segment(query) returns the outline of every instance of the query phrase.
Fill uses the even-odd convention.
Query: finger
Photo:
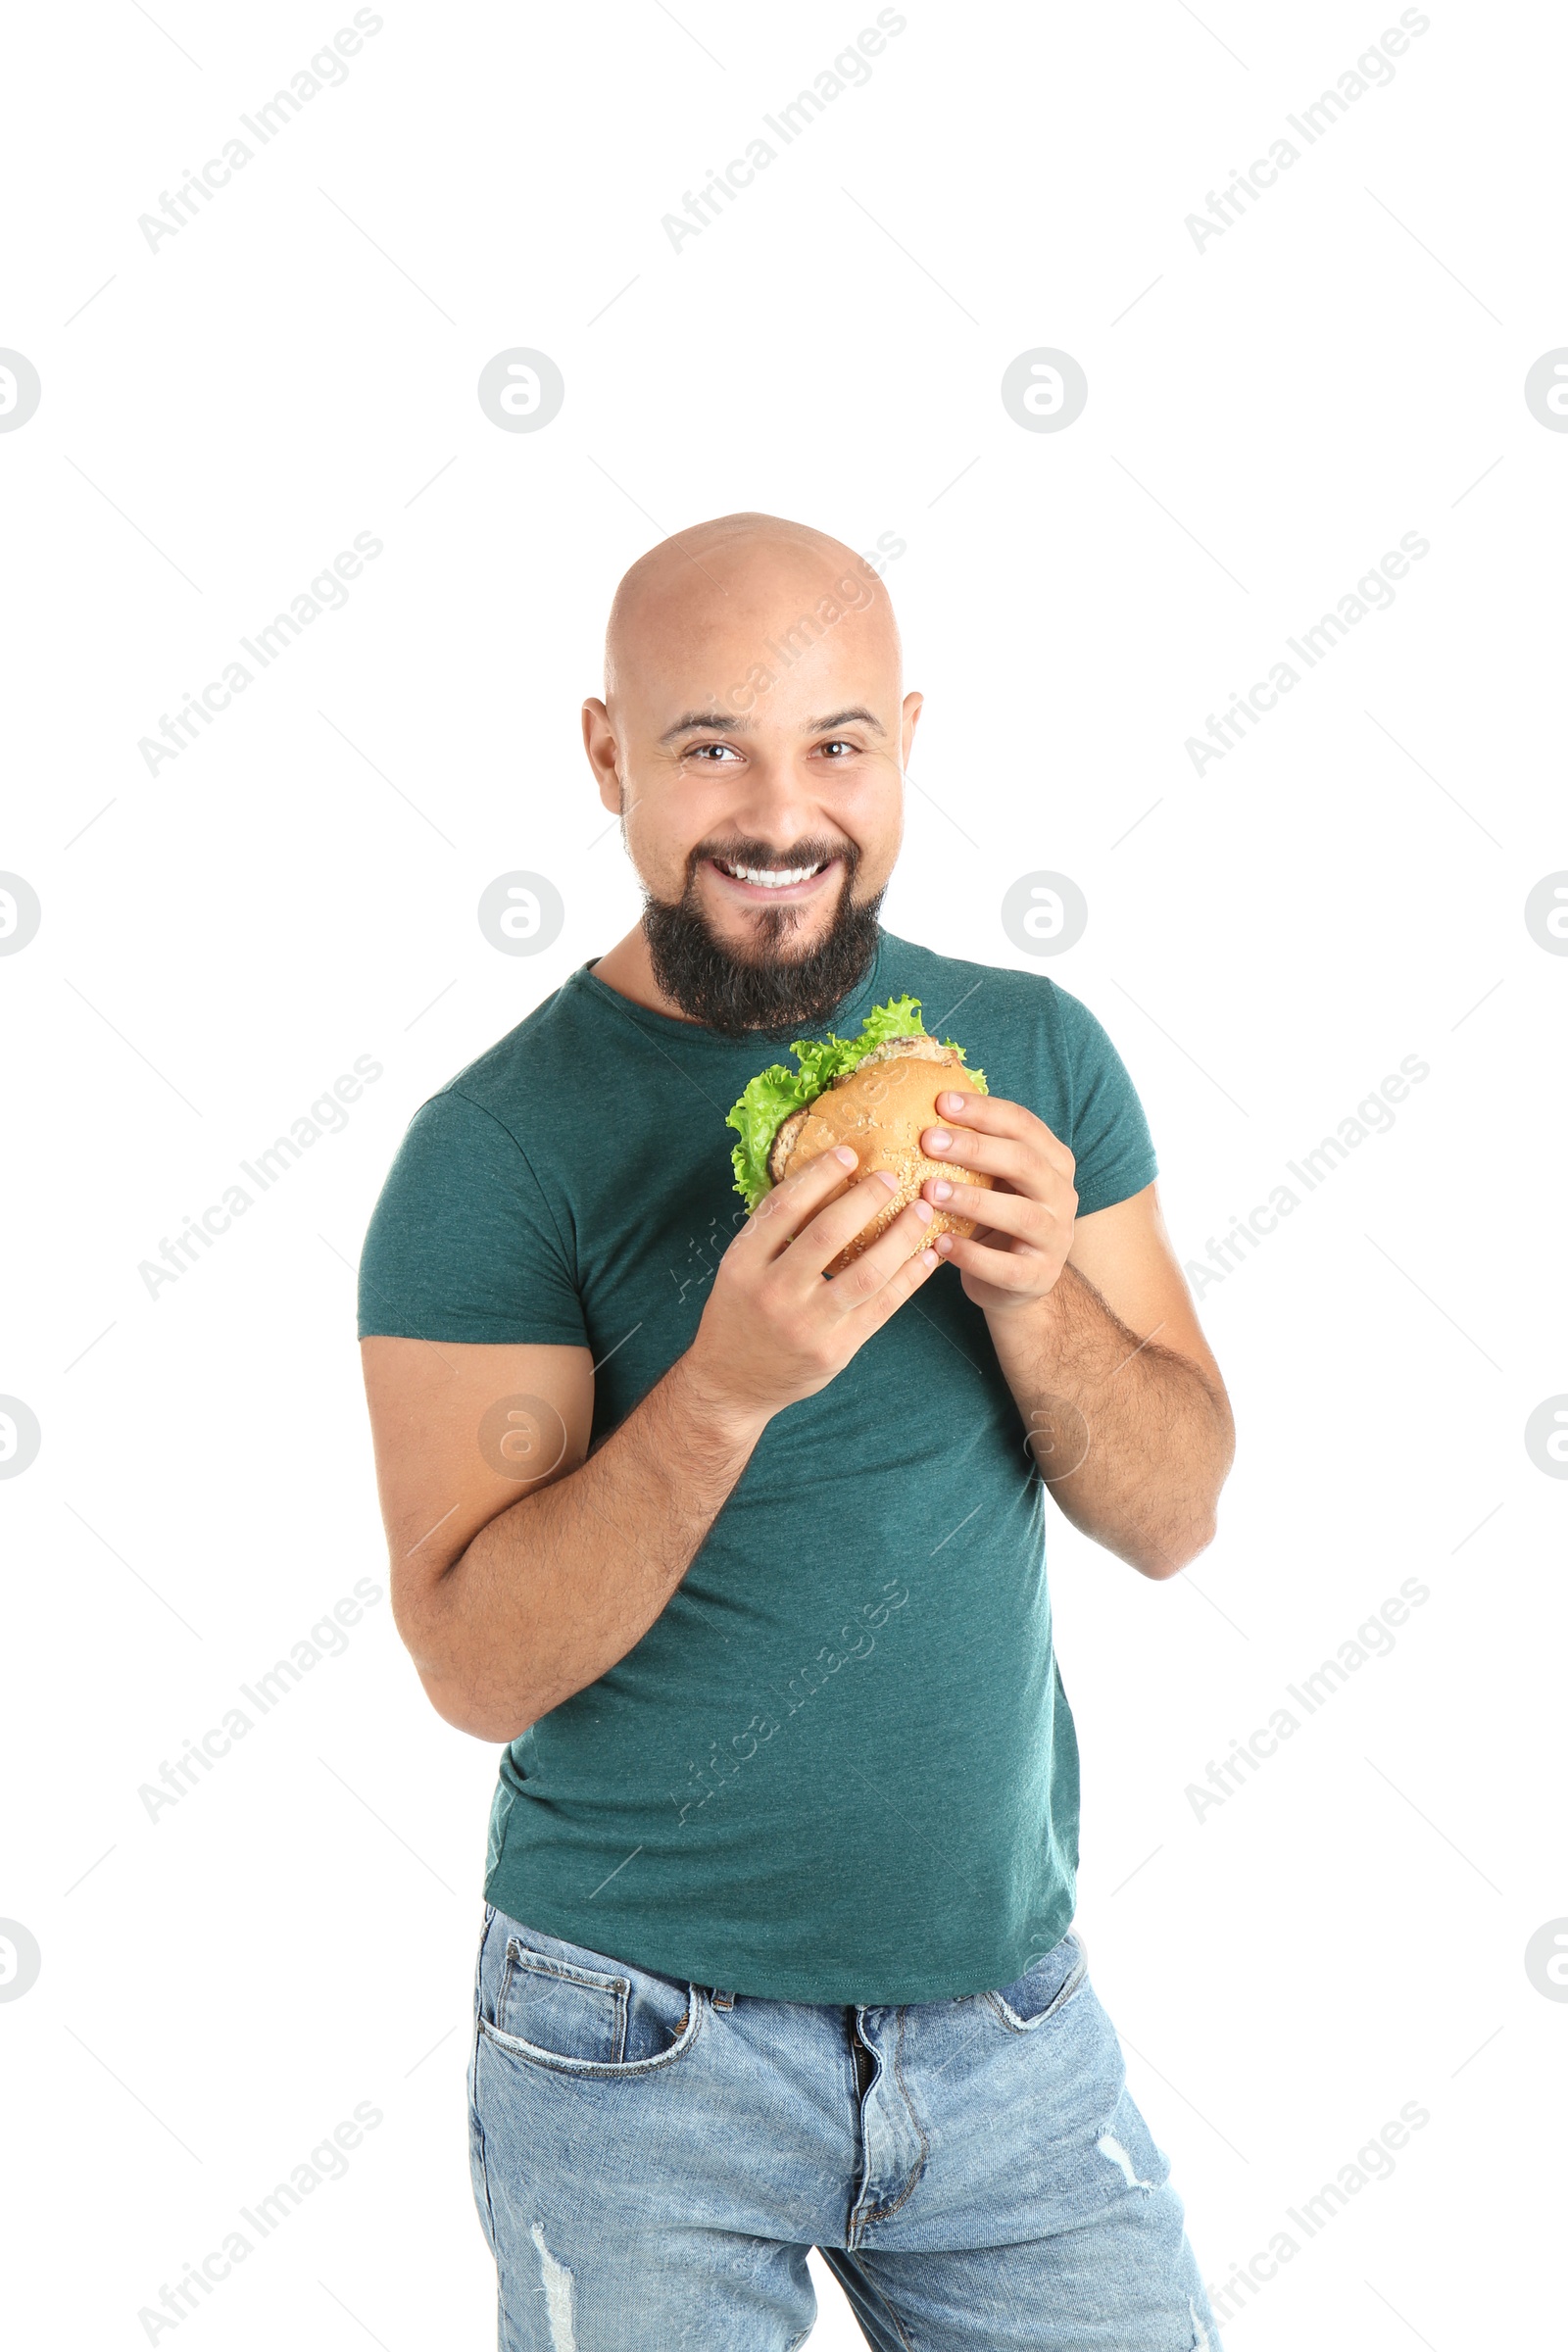
[[[959,1123],[953,1122],[926,1127],[919,1136],[920,1149],[929,1158],[950,1161],[977,1172],[1004,1177],[1025,1192],[1037,1192],[1045,1181],[1057,1173],[1031,1145],[1015,1139],[984,1135]]]
[[[836,1305],[848,1312],[863,1305],[927,1243],[932,1213],[928,1204],[917,1200],[907,1203],[877,1238],[851,1264],[829,1280],[828,1289]]]
[[[1028,1243],[1046,1246],[1059,1225],[1061,1213],[1051,1204],[1019,1193],[1004,1192],[941,1178],[930,1178],[922,1188],[922,1197],[949,1215],[971,1219]]]
[[[877,1215],[884,1211],[898,1191],[898,1178],[887,1170],[873,1170],[857,1182],[846,1179],[849,1189],[840,1197],[817,1210],[793,1241],[789,1253],[792,1265],[809,1277],[819,1277],[838,1252]]]
[[[872,1322],[884,1321],[942,1265],[943,1261],[933,1246],[915,1247],[854,1311]],[[878,1243],[877,1249],[903,1224],[906,1209]],[[833,1278],[833,1289],[854,1270],[852,1266],[844,1275]]]
[[[1034,1253],[987,1247],[976,1238],[966,1238],[944,1232],[933,1245],[942,1258],[954,1264],[961,1272],[971,1273],[1000,1290],[1029,1290],[1034,1288],[1038,1278],[1040,1260]]]
[[[753,1232],[765,1243],[769,1257],[776,1257],[793,1242],[833,1190],[857,1164],[857,1156],[849,1147],[839,1145],[818,1153],[762,1196],[737,1239]]]
[[[961,1123],[971,1131],[1035,1143],[1051,1163],[1069,1175],[1075,1163],[1068,1149],[1042,1118],[1022,1105],[1000,1097],[945,1090],[934,1099],[939,1120]]]

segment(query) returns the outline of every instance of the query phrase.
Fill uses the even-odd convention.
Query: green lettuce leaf
[[[786,1065],[774,1063],[752,1079],[728,1114],[726,1124],[736,1129],[742,1138],[731,1153],[736,1175],[735,1190],[743,1196],[749,1212],[772,1186],[765,1162],[773,1141],[783,1121],[822,1092],[822,1085],[803,1071],[791,1071]]]
[[[856,1039],[796,1040],[789,1047],[800,1066],[796,1071],[776,1062],[753,1078],[727,1116],[726,1124],[736,1129],[742,1139],[731,1153],[736,1176],[735,1188],[751,1212],[772,1186],[767,1169],[767,1157],[782,1121],[816,1099],[835,1080],[855,1068],[875,1048],[900,1037],[929,1035],[920,1017],[920,1000],[905,995],[869,1011]],[[988,1092],[985,1073],[964,1067],[977,1092]],[[962,1054],[963,1050],[954,1039],[941,1041]]]
[[[906,995],[874,1008],[867,1014],[858,1037],[847,1049],[850,1057],[847,1066],[853,1067],[872,1050],[897,1038],[927,1035],[920,1013],[920,1000]]]

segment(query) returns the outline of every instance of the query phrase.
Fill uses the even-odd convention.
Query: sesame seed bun
[[[876,1048],[853,1070],[838,1079],[808,1105],[783,1121],[769,1155],[769,1173],[775,1184],[841,1142],[856,1150],[859,1163],[828,1197],[834,1200],[867,1174],[885,1168],[898,1179],[898,1188],[881,1210],[841,1250],[825,1270],[830,1276],[839,1273],[870,1246],[932,1176],[991,1189],[992,1177],[926,1156],[918,1147],[924,1128],[945,1124],[936,1109],[936,1095],[956,1082],[960,1089],[970,1077],[957,1051],[927,1037],[905,1037]],[[965,1239],[974,1232],[974,1222],[934,1205],[920,1247],[946,1231]]]

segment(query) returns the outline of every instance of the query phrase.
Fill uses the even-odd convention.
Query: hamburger
[[[884,1207],[840,1250],[824,1271],[833,1276],[855,1261],[934,1176],[990,1189],[992,1177],[929,1157],[919,1149],[922,1130],[944,1123],[936,1109],[936,1095],[953,1085],[988,1093],[985,1072],[966,1066],[960,1045],[929,1035],[920,1018],[920,1000],[905,995],[872,1009],[856,1039],[796,1040],[790,1048],[800,1067],[774,1063],[752,1079],[726,1118],[742,1139],[732,1152],[736,1186],[751,1212],[771,1189],[825,1151],[845,1143],[857,1152],[858,1164],[827,1198],[832,1200],[872,1171],[888,1170],[898,1184]],[[947,1231],[964,1239],[974,1232],[974,1222],[934,1205],[924,1241]]]

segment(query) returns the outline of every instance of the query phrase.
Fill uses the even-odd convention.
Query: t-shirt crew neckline
[[[736,1033],[719,1030],[709,1025],[669,1016],[640,1004],[596,977],[591,965],[602,958],[595,957],[576,967],[570,978],[601,999],[606,999],[645,1028],[677,1037],[705,1039],[726,1047],[748,1044],[750,1033]],[[882,965],[887,935],[879,924],[872,962],[864,978],[820,1020],[797,1024],[802,1031],[812,1032],[829,1028],[849,1014],[859,1015],[874,994]]]

